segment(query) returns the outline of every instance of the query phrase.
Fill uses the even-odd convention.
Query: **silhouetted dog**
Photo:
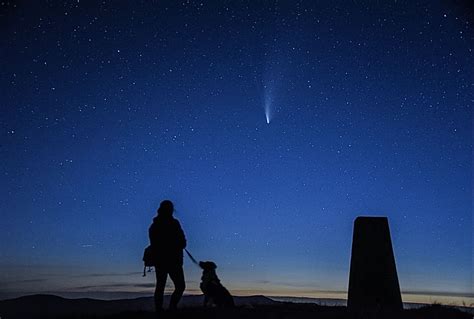
[[[202,262],[202,261],[198,264],[203,270],[200,287],[204,295],[204,306],[213,305],[213,304],[219,307],[234,307],[234,301],[232,296],[229,292],[220,282],[215,270],[217,267],[214,262],[208,261]]]

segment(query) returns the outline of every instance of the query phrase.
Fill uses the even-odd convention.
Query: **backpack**
[[[143,274],[144,278],[146,275],[146,269],[148,266],[148,272],[151,272],[151,268],[155,266],[155,253],[151,246],[152,245],[150,245],[145,248],[142,260],[143,260],[144,264]]]

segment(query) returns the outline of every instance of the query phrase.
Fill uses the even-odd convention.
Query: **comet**
[[[264,109],[266,121],[267,125],[268,123],[269,125],[272,118],[272,116],[273,98],[272,89],[271,87],[265,85],[264,88]]]
[[[264,107],[266,120],[267,124],[270,124],[271,116],[271,103],[266,99]]]

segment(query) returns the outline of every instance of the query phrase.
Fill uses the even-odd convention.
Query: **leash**
[[[185,250],[187,254],[195,265],[199,266],[199,264],[196,260],[186,248]]]
[[[187,249],[183,249],[185,250],[187,254],[195,265],[197,265],[200,269],[199,263],[197,261]],[[147,266],[144,266],[143,271],[143,275],[141,276],[145,277],[146,275],[146,270]],[[148,267],[148,272],[151,272],[151,268],[153,267]]]

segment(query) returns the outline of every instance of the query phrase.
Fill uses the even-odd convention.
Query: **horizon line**
[[[13,299],[23,297],[39,295],[49,295],[61,297],[68,299],[67,295],[81,295],[85,296],[90,295],[102,295],[106,296],[117,295],[130,295],[135,297],[117,299],[134,299],[148,296],[152,296],[152,291],[129,291],[125,290],[121,291],[102,291],[98,290],[94,291],[86,291],[70,290],[68,291],[48,291],[26,292],[14,291],[8,292],[4,291],[0,291],[0,295],[12,295],[12,297],[2,298],[1,300]],[[347,291],[332,291],[324,290],[314,291],[308,294],[291,294],[275,292],[254,290],[234,289],[232,295],[238,297],[245,297],[260,296],[282,298],[320,299],[330,299],[347,300]],[[414,296],[465,298],[470,299],[474,298],[474,293],[451,292],[433,291],[401,291],[402,297],[405,295]],[[184,293],[185,296],[201,296],[202,292],[199,290]],[[319,296],[310,296],[316,293],[322,294]],[[165,295],[171,295],[170,291],[166,291]],[[87,298],[96,299],[95,297],[78,297],[81,298]],[[409,301],[403,301],[409,303]]]

